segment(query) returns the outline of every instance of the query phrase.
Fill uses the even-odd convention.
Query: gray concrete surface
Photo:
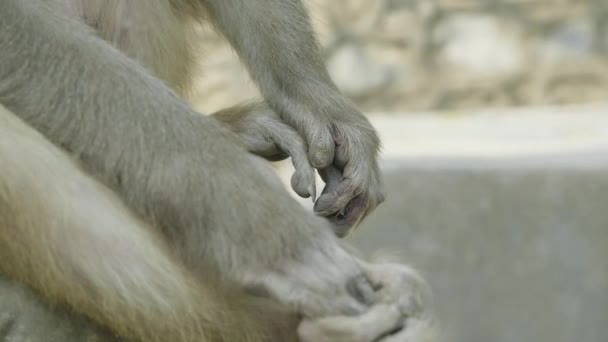
[[[418,160],[392,166],[386,177],[389,194],[388,200],[365,223],[352,239],[364,250],[371,253],[380,250],[394,252],[421,270],[429,281],[435,294],[435,308],[446,333],[446,342],[571,342],[575,341],[596,342],[608,341],[608,159],[595,154],[596,163],[591,166],[577,163],[581,156],[538,157],[533,159],[485,160]],[[604,167],[599,167],[602,158]]]

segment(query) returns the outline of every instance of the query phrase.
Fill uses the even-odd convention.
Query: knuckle
[[[329,155],[334,153],[335,145],[331,139],[328,139],[324,137],[325,138],[320,138],[316,140],[311,144],[311,148],[315,150],[316,152],[320,152],[325,153]]]

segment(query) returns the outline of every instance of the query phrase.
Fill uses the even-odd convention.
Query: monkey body
[[[321,62],[304,7],[299,0],[106,0],[5,0],[0,3],[0,105],[0,159],[5,170],[0,177],[0,272],[34,289],[47,302],[68,307],[125,338],[149,341],[258,341],[295,339],[294,318],[297,314],[311,320],[331,316],[363,314],[376,298],[368,275],[373,268],[346,250],[331,229],[345,233],[384,199],[377,164],[378,137],[367,121],[335,88]],[[232,44],[262,91],[264,102],[221,110],[215,118],[198,114],[177,94],[187,92],[193,59],[191,23],[208,17]],[[317,201],[316,211],[330,220],[307,213],[287,192],[263,160],[248,151],[264,157],[288,154],[298,169],[291,183],[300,196],[316,196],[310,185],[316,168],[326,175],[327,188]],[[401,312],[390,327],[401,325],[406,314]],[[385,331],[383,327],[369,338],[373,341]],[[338,170],[338,177],[328,177],[328,169]],[[268,122],[281,130],[263,130]],[[395,313],[394,307],[373,318]],[[249,294],[264,297],[254,301]]]

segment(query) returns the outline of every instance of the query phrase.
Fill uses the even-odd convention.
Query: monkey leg
[[[0,271],[11,279],[29,286],[49,303],[70,307],[124,337],[146,341],[248,341],[265,340],[263,324],[239,303],[228,302],[226,294],[211,286],[206,286],[187,272],[167,248],[163,240],[158,237],[143,223],[133,216],[113,193],[84,173],[63,153],[6,109],[0,107],[0,234]],[[10,322],[1,329],[10,329]]]

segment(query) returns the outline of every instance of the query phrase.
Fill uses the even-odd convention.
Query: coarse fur
[[[331,316],[363,314],[375,300],[368,266],[343,248],[332,230],[343,236],[384,199],[377,164],[378,138],[366,119],[335,88],[322,65],[304,6],[299,0],[5,0],[0,3],[0,101],[2,105],[0,158],[7,171],[0,176],[0,270],[12,279],[30,286],[48,302],[69,307],[125,338],[149,341],[239,341],[290,340],[295,332],[287,328],[296,314],[311,320]],[[190,22],[208,16],[245,62],[265,98],[263,103],[221,111],[215,119],[195,112],[178,94],[187,91],[192,60]],[[290,155],[300,172],[292,183],[301,196],[315,196],[310,185],[313,165],[329,181],[314,210],[326,218],[310,215],[290,197],[264,161],[246,151],[263,156]],[[269,120],[285,129],[285,134],[262,130],[260,124]],[[243,291],[266,298],[255,303]],[[402,314],[391,329],[401,324],[406,315]]]
[[[0,261],[0,271],[19,281],[27,283],[46,297],[60,304],[68,304],[124,336],[136,336],[146,341],[195,340],[255,341],[271,335],[264,327],[272,322],[257,320],[255,311],[247,312],[247,303],[229,302],[231,292],[213,287],[211,282],[202,282],[182,265],[159,234],[136,218],[110,190],[84,173],[70,158],[6,110],[0,107],[0,164],[4,166],[0,178]],[[290,320],[283,318],[281,322],[272,323],[273,329],[286,323]]]

